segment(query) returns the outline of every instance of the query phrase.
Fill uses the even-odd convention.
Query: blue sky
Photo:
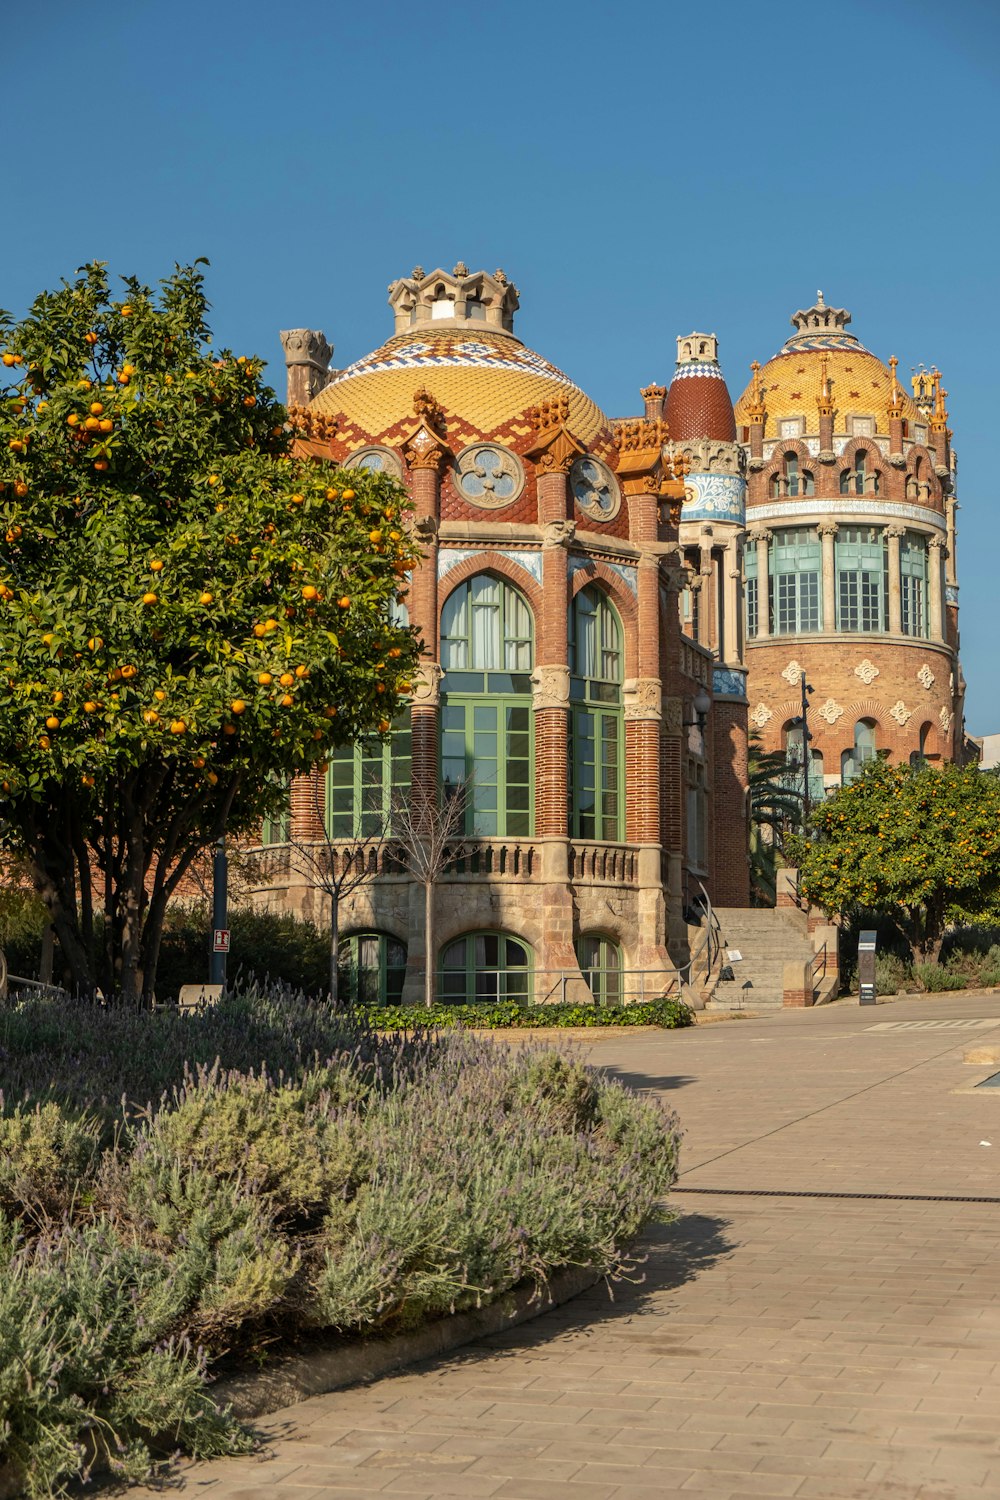
[[[1000,731],[996,606],[1000,548],[997,506],[997,316],[999,7],[991,0],[840,0],[822,7],[788,0],[684,5],[637,0],[416,5],[390,0],[354,6],[310,0],[279,7],[256,0],[108,0],[95,10],[53,0],[4,10],[5,209],[0,237],[0,304],[20,313],[34,294],[94,257],[153,282],[176,262],[207,255],[217,342],[267,356],[281,391],[279,327],[322,327],[341,366],[376,346],[391,329],[385,285],[415,264],[504,268],[521,289],[520,336],[572,375],[612,415],[637,410],[640,385],[670,378],[677,332],[715,330],[733,395],[743,389],[750,359],[771,356],[789,333],[788,316],[822,288],[828,301],[853,310],[853,331],[882,358],[897,353],[902,374],[921,361],[943,369],[960,460],[962,639],[971,732]]]

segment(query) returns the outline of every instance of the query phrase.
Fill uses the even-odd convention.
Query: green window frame
[[[901,626],[903,634],[916,637],[927,637],[929,630],[928,607],[928,546],[926,536],[907,531],[900,540]]]
[[[465,833],[487,837],[531,837],[534,823],[534,724],[530,698],[498,698],[485,694],[481,696],[449,697],[441,705],[441,782],[444,797],[468,784],[470,789],[466,808]]]
[[[759,629],[759,597],[758,574],[758,557],[756,544],[752,544],[744,550],[744,566],[746,634],[748,639],[756,639]]]
[[[622,625],[616,610],[601,590],[589,585],[578,593],[570,606],[568,624],[571,744],[568,781],[569,831],[572,838],[618,842],[624,837],[624,754]]]
[[[621,949],[617,943],[602,934],[582,934],[576,939],[575,950],[582,975],[591,991],[596,1006],[621,1005],[623,996],[623,977]]]
[[[835,565],[837,581],[837,628],[842,631],[868,633],[883,633],[886,628],[886,602],[888,595],[888,560],[885,536],[882,528],[841,526],[835,544]]]
[[[389,934],[377,931],[366,931],[346,935],[338,943],[339,997],[355,1005],[399,1004],[401,1000],[407,961],[406,945]]]
[[[468,933],[449,942],[441,951],[438,992],[443,1004],[516,1002],[529,1003],[533,994],[533,951],[529,944],[510,934],[495,931]]]
[[[291,831],[291,808],[290,803],[291,785],[287,780],[285,786],[286,799],[283,807],[263,820],[261,839],[262,845],[269,846],[286,844],[290,841]]]
[[[477,574],[456,588],[445,600],[441,610],[441,638],[440,661],[444,673],[443,692],[527,694],[531,692],[530,675],[534,664],[533,621],[529,603],[517,589],[492,573]]]
[[[769,559],[769,568],[774,635],[793,634],[822,630],[822,556],[820,540],[816,528],[783,528],[775,531]]]
[[[389,826],[393,797],[406,793],[411,785],[411,760],[412,752],[409,713],[399,716],[387,737],[368,736],[338,749],[329,756],[326,783],[326,824],[328,837],[334,840],[344,840],[373,837]]]

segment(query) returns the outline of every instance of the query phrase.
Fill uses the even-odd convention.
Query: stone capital
[[[570,682],[570,672],[568,666],[554,664],[537,666],[531,675],[534,709],[566,708],[569,702]]]
[[[888,539],[899,540],[903,538],[906,534],[906,527],[899,525],[890,525],[885,528],[885,534]]]
[[[929,547],[939,551],[946,555],[948,551],[947,542],[945,538],[941,536],[932,536],[929,540]]]
[[[748,540],[757,543],[763,542],[768,544],[773,538],[773,533],[765,527],[751,529],[748,533]]]
[[[436,707],[439,703],[441,681],[444,675],[441,667],[437,662],[422,661],[419,666],[418,671],[414,676],[410,697],[412,705],[416,707]]]
[[[325,337],[321,331],[305,329],[282,330],[279,335],[284,351],[286,366],[301,364],[310,365],[325,374],[328,370],[335,347]]]
[[[626,680],[623,684],[624,721],[660,721],[662,717],[662,687],[658,678],[634,678]]]
[[[832,537],[836,537],[840,528],[838,523],[834,521],[824,521],[819,524],[817,528],[818,533],[821,538]]]
[[[439,521],[435,516],[425,515],[414,520],[411,529],[412,535],[416,541],[424,546],[428,546],[436,543],[439,531]]]
[[[543,524],[542,532],[543,547],[568,547],[573,541],[576,531],[576,522],[568,519],[556,519]]]

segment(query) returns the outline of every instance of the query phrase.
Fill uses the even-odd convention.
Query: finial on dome
[[[931,378],[933,382],[934,396],[934,405],[932,417],[932,427],[944,427],[947,423],[948,415],[945,403],[948,392],[941,385],[942,378],[941,373],[935,366],[931,373]]]
[[[821,353],[820,364],[820,392],[817,398],[817,406],[820,416],[833,416],[833,400],[828,372],[828,361],[826,352]]]
[[[897,377],[898,358],[894,354],[889,360],[892,381],[888,409],[889,416],[894,419],[901,417],[903,408],[903,392]]]
[[[824,297],[822,290],[817,290],[817,306],[821,308],[825,307]]]
[[[763,424],[765,419],[764,392],[761,381],[761,364],[754,360],[751,365],[752,379],[747,408],[747,414],[752,424]]]
[[[424,280],[424,268],[418,265],[413,268],[411,275],[411,279],[418,282]]]
[[[464,262],[459,261],[453,268],[453,276],[465,278],[469,274],[468,269]]]

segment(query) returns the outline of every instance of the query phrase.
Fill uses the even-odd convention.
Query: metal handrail
[[[702,954],[706,952],[707,962],[707,975],[711,974],[721,950],[721,928],[714,910],[708,893],[700,878],[697,883],[702,894],[704,904],[701,925],[704,936],[701,942],[687,962],[679,968],[678,974],[683,975],[687,970],[687,977],[683,982],[690,984],[695,964]]]
[[[492,1004],[516,1001],[528,1005],[583,1003],[623,1005],[641,1004],[660,997],[674,987],[680,979],[680,970],[661,968],[643,969],[517,969],[477,971],[478,977],[484,980],[487,974],[496,981],[494,994],[478,997],[475,1003]],[[464,971],[437,969],[438,1004],[470,1004],[463,996],[447,998],[442,994],[445,978],[454,977]],[[605,979],[605,987],[618,990],[617,998],[602,1001],[594,994],[589,975]],[[589,991],[590,1001],[577,999],[580,985]]]

